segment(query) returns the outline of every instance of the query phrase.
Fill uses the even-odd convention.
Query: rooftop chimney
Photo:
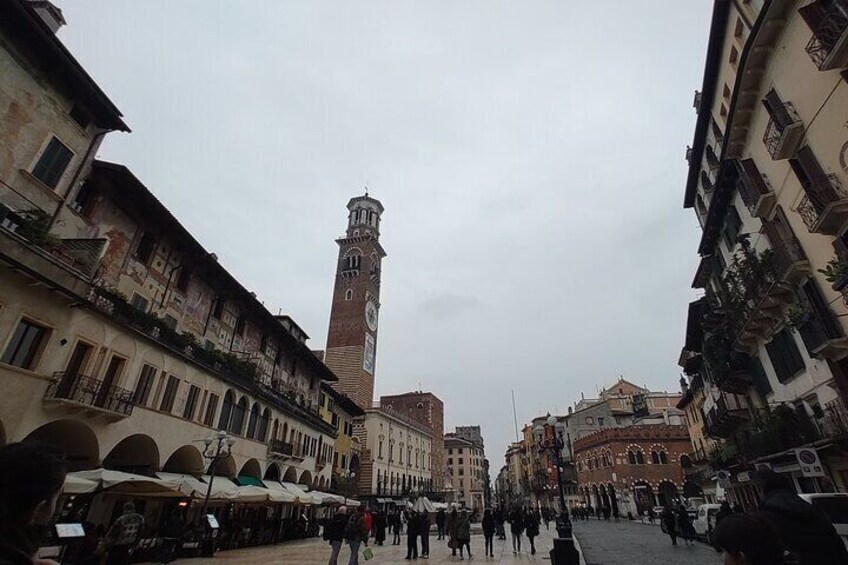
[[[30,4],[33,9],[47,25],[55,35],[59,28],[67,23],[64,18],[61,10],[48,0],[29,0]]]

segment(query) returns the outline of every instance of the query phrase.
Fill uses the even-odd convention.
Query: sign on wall
[[[365,347],[363,361],[363,370],[372,375],[374,374],[375,362],[375,340],[372,334],[366,332],[365,339]]]
[[[808,477],[823,477],[825,474],[816,449],[806,448],[795,449],[797,459],[803,476]]]

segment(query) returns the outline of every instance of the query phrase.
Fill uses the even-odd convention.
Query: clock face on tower
[[[365,312],[366,320],[368,328],[372,331],[376,331],[378,323],[378,315],[377,308],[372,301],[367,301],[365,308]]]

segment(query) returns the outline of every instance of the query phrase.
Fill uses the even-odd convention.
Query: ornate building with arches
[[[625,516],[629,513],[635,516],[651,507],[668,503],[683,496],[684,482],[681,458],[688,457],[690,442],[686,426],[648,424],[604,429],[574,441],[574,460],[578,483],[578,491],[583,503],[598,508],[606,507]]]

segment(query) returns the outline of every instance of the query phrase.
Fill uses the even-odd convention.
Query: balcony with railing
[[[811,180],[804,188],[805,194],[797,210],[801,216],[810,232],[821,233],[831,235],[835,235],[848,219],[848,193],[835,174],[828,174],[823,177]]]
[[[835,399],[825,405],[822,416],[817,421],[818,428],[822,437],[831,438],[840,438],[848,436],[848,409],[843,399]]]
[[[705,415],[704,421],[706,433],[712,437],[725,439],[731,436],[741,425],[749,420],[748,403],[744,396],[729,393],[725,393],[718,398],[715,404]]]
[[[804,133],[803,124],[792,103],[785,102],[773,108],[764,134],[763,141],[772,159],[777,160],[785,159],[792,156],[796,152]]]
[[[841,68],[848,66],[848,3],[844,0],[834,0],[829,8],[821,16],[817,24],[813,29],[813,34],[806,47],[806,51],[819,70],[824,71]],[[822,2],[818,1],[812,3],[809,8],[814,9],[821,6]]]
[[[44,395],[46,401],[57,402],[64,405],[102,413],[117,419],[125,418],[131,415],[134,405],[132,392],[89,376],[73,372],[56,372],[53,377]]]
[[[752,216],[760,218],[765,218],[769,216],[774,209],[776,202],[776,197],[767,177],[755,169],[749,174],[741,174],[738,186],[739,193],[742,199]]]
[[[800,308],[800,319],[796,321],[796,328],[808,349],[817,357],[836,360],[843,358],[848,354],[848,339],[835,315],[827,305],[816,307],[811,304],[807,304]]]

